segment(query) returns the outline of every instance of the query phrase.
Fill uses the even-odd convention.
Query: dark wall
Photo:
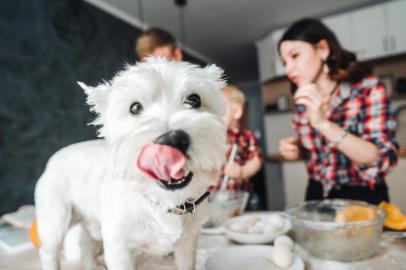
[[[85,96],[75,81],[82,81],[90,85],[95,85],[103,79],[108,80],[127,63],[134,63],[133,42],[140,31],[82,1],[76,0],[37,0],[33,1],[21,0],[0,1],[0,214],[13,211],[23,204],[33,203],[33,191],[36,182],[53,152],[66,145],[95,137],[95,128],[87,125],[93,117],[85,104]]]

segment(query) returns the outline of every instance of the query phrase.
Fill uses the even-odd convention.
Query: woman
[[[333,32],[316,19],[303,19],[293,24],[284,34],[279,42],[279,52],[289,79],[297,89],[294,94],[296,106],[292,122],[299,138],[287,138],[280,141],[278,150],[287,161],[306,157],[309,180],[305,198],[309,200],[328,198],[340,198],[360,200],[375,204],[389,200],[385,177],[389,170],[396,165],[398,145],[395,139],[395,123],[388,98],[383,85],[374,77],[370,76],[369,70],[356,61],[356,55],[342,48]]]

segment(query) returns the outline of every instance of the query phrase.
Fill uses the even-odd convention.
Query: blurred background
[[[9,1],[0,1],[0,209],[0,214],[16,210],[20,205],[33,203],[33,191],[36,182],[53,152],[66,145],[95,137],[95,128],[87,125],[93,117],[85,104],[85,96],[75,81],[82,81],[94,86],[103,79],[108,80],[127,63],[135,63],[134,41],[142,31],[150,26],[160,26],[172,32],[178,40],[187,60],[202,65],[214,63],[224,68],[229,81],[242,89],[247,97],[247,107],[244,125],[252,130],[260,141],[266,160],[263,170],[253,179],[258,197],[257,209],[278,210],[303,199],[307,177],[303,161],[285,162],[278,157],[277,148],[279,139],[294,134],[290,124],[292,99],[290,93],[290,86],[277,53],[276,45],[283,31],[293,22],[304,17],[320,17],[337,35],[344,47],[357,53],[358,58],[373,65],[375,74],[384,80],[398,117],[398,138],[401,146],[406,147],[406,15],[406,0],[383,1],[373,0],[304,0],[300,1],[288,0],[118,0],[19,0]],[[406,182],[401,174],[406,174],[406,160],[401,152],[398,168],[388,177],[390,193],[393,201],[406,211],[406,198],[402,193],[406,188]]]

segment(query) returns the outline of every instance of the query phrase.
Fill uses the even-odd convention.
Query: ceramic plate
[[[223,226],[219,226],[215,227],[202,227],[201,232],[201,233],[209,235],[215,235],[224,234],[225,232],[225,230]]]
[[[249,269],[262,270],[279,270],[279,268],[269,260],[267,258],[271,252],[273,247],[264,245],[245,245],[243,246],[235,246],[226,248],[219,251],[207,259],[205,266],[206,270],[245,270]],[[294,260],[291,266],[284,270],[304,270],[304,262],[299,256],[295,255]]]

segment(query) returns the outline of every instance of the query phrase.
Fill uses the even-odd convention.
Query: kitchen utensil
[[[374,206],[363,202],[347,200],[323,200],[305,202],[289,207],[286,211],[291,221],[293,234],[296,243],[313,255],[320,258],[325,259],[343,261],[352,261],[361,260],[373,256],[378,249],[381,238],[384,220],[386,216],[385,211]],[[355,206],[364,207],[375,214],[376,219],[370,220],[347,222],[335,222],[337,215],[342,212],[344,208],[350,206]]]
[[[209,198],[209,214],[210,218],[208,223],[203,227],[211,228],[220,226],[228,219],[239,215],[243,213],[245,209],[248,199],[249,193],[245,191],[229,191],[225,190],[221,198],[216,197],[216,194],[214,194],[213,199]]]

